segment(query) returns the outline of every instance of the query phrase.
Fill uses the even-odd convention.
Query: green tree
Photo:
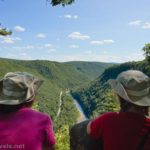
[[[149,63],[150,61],[150,43],[149,43],[145,44],[145,45],[142,50],[144,51],[145,58]]]
[[[75,0],[46,0],[46,1],[51,3],[52,5],[53,6],[60,5],[64,6],[72,4]],[[5,0],[0,0],[3,1]]]
[[[51,0],[51,1],[52,6],[61,5],[63,6],[72,4],[75,0]],[[46,0],[49,1],[50,1],[50,0]]]
[[[61,127],[56,134],[56,139],[57,143],[56,144],[56,149],[59,150],[70,150],[69,141],[70,137],[69,136],[69,126],[65,125]]]
[[[9,35],[10,35],[12,34],[13,33],[5,28],[1,28],[0,26],[0,35],[4,36]],[[0,25],[1,27],[1,23]]]
[[[13,32],[9,31],[5,28],[0,28],[0,35],[4,36],[9,35],[13,34],[11,33]]]

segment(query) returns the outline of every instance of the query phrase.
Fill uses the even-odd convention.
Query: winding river
[[[71,96],[73,100],[75,105],[76,105],[76,107],[78,110],[80,114],[79,118],[77,119],[77,123],[81,122],[88,119],[82,108],[76,99],[74,99],[71,95],[70,93],[70,97]]]
[[[81,122],[88,119],[82,108],[76,99],[74,99],[69,90],[66,90],[66,94],[72,98],[74,103],[76,107],[79,112],[80,115],[78,119],[77,118],[77,123]]]

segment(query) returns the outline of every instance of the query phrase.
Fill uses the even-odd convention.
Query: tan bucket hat
[[[108,80],[108,82],[117,94],[125,100],[132,103],[136,105],[143,106],[150,106],[150,78],[146,75],[140,71],[136,70],[128,70],[123,72],[118,75],[117,79],[112,79]]]
[[[30,101],[32,101],[33,100],[38,89],[41,85],[43,82],[43,80],[40,80],[34,77],[33,75],[26,72],[10,72],[6,74],[3,79],[0,80],[0,104],[11,105],[15,105]]]

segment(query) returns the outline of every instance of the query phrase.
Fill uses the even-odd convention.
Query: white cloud
[[[38,38],[46,38],[46,35],[43,33],[39,33],[35,36]]]
[[[22,49],[22,46],[12,46],[11,49],[20,50]]]
[[[139,61],[144,59],[145,58],[141,55],[143,54],[134,54],[136,53],[129,55],[131,56],[123,56],[117,55],[113,54],[115,55],[103,54],[93,54],[90,50],[89,53],[85,53],[84,51],[84,54],[69,55],[61,56],[63,55],[53,58],[50,59],[52,60],[59,61],[61,60],[62,62],[66,61],[64,62],[69,61],[91,61],[106,62],[116,62],[121,63],[131,61]]]
[[[103,40],[97,41],[99,40],[93,41],[91,41],[90,44],[97,45],[107,44],[111,44],[114,43],[114,40],[109,39],[107,40]]]
[[[26,29],[23,27],[18,25],[14,27],[14,30],[18,32],[24,32]]]
[[[135,20],[128,23],[130,26],[140,26],[142,22],[141,20]]]
[[[92,54],[92,51],[90,50],[86,51],[83,53],[88,54]]]
[[[26,60],[32,60],[32,57],[27,54],[28,53],[23,52],[22,53],[16,54],[8,53],[6,57],[9,58],[15,59]]]
[[[43,46],[38,46],[35,48],[39,49],[43,49]]]
[[[65,13],[64,18],[69,19],[78,19],[80,17],[77,15],[66,14]]]
[[[57,51],[56,50],[52,44],[43,44],[45,45],[41,48],[43,49],[47,49],[48,54],[49,53]]]
[[[22,48],[27,49],[34,49],[36,47],[32,45],[28,45]]]
[[[145,22],[142,27],[142,28],[146,29],[150,29],[150,22]]]
[[[27,45],[25,46],[13,46],[12,49],[19,50],[19,51],[26,50],[34,49],[36,47],[33,45]]]
[[[32,58],[26,53],[24,52],[20,54],[20,58],[23,59],[25,59],[28,60]]]
[[[13,44],[16,42],[11,38],[9,37],[5,37],[2,42],[2,43]]]
[[[21,46],[14,46],[11,48],[18,50],[24,50],[27,49],[25,50],[36,49],[41,49],[45,50],[46,49],[50,51],[57,51],[55,50],[54,49],[52,44],[45,44],[43,45],[37,45],[39,46],[35,45],[31,45]]]
[[[53,55],[51,55],[47,56],[47,59],[55,61],[63,62],[70,61],[90,61],[107,62],[116,62],[121,63],[131,61],[140,61],[144,59],[143,53],[141,51],[137,51],[137,52],[129,50],[131,52],[126,53],[126,55],[124,55],[121,53],[116,53],[118,52],[110,53],[112,54],[102,51],[101,53],[97,53],[93,51],[90,49],[86,50],[88,51],[83,51],[79,53],[75,53],[66,55],[67,54],[54,55],[54,52]],[[126,51],[128,51],[127,49]]]
[[[141,20],[134,20],[136,21],[132,21],[128,23],[130,26],[139,26],[141,28],[146,29],[150,29],[150,22],[145,22]]]
[[[89,43],[93,44],[102,45],[104,43],[101,41],[92,41]]]
[[[9,53],[11,54],[8,53],[6,57],[14,59],[17,59],[18,58],[16,54],[13,54]]]
[[[74,19],[78,19],[80,17],[76,15],[73,16]]]
[[[47,53],[48,51],[48,53],[55,52],[57,50],[55,49],[48,49]]]
[[[66,14],[65,13],[64,18],[71,19],[72,17],[72,15],[68,14]]]
[[[0,39],[3,39],[4,36],[0,35]]]
[[[114,43],[114,40],[110,40],[112,39],[108,40],[103,40],[104,45],[105,44],[109,44]]]
[[[10,48],[17,50],[31,50],[36,49],[45,50],[46,49],[50,51],[56,51],[53,47],[53,45],[51,44],[45,44],[43,45],[31,45],[17,46],[13,46]]]
[[[21,41],[22,39],[19,37],[14,37],[6,36],[8,37],[4,37],[3,36],[2,41],[1,43],[12,44],[13,44],[17,41]]]
[[[76,49],[74,48],[79,48],[79,45],[71,45],[68,47],[72,48]]]
[[[12,38],[16,41],[21,41],[23,39],[19,37],[14,37],[16,38]]]
[[[48,43],[40,46],[35,47],[38,49],[45,50],[46,49],[48,53],[55,52],[56,50],[52,44]]]
[[[101,52],[104,54],[108,54],[108,52],[106,51]]]
[[[67,36],[72,39],[82,40],[85,40],[90,39],[90,36],[82,34],[79,32],[73,32]]]
[[[47,48],[51,48],[52,46],[52,44],[44,44],[44,47]]]
[[[90,61],[107,62],[119,62],[119,63],[131,61],[136,61],[143,60],[144,58],[142,52],[132,53],[129,55],[125,55],[123,56],[120,54],[113,53],[115,54],[105,53],[97,54],[93,52],[90,50],[85,51],[81,53],[76,53],[68,55],[64,54],[57,55],[59,54],[55,53],[56,50],[54,49],[50,49],[46,51],[48,53],[44,53],[47,55],[40,55],[38,59],[49,60],[54,61],[64,62],[69,61]],[[37,59],[35,56],[35,55],[30,56],[31,53],[25,53],[28,51],[19,51],[16,53],[15,54],[13,49],[11,53],[7,53],[7,58],[23,59],[28,60],[33,59]],[[36,54],[36,51],[35,52]]]

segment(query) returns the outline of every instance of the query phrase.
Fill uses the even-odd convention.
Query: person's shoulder
[[[37,111],[39,110],[32,109],[31,110],[33,114],[34,120],[35,120],[40,123],[40,125],[44,126],[42,127],[47,126],[53,126],[53,122],[50,116],[47,114],[43,112]]]
[[[103,114],[98,117],[104,118],[107,118],[114,117],[118,116],[118,113],[116,112],[107,112]]]
[[[23,114],[24,112],[24,116],[25,114],[30,118],[34,118],[34,121],[37,117],[37,119],[42,120],[46,120],[51,121],[51,117],[47,114],[43,112],[41,112],[35,109],[29,108],[22,108],[24,109],[20,110]]]
[[[147,124],[150,126],[150,116],[147,116],[146,119]]]
[[[50,120],[50,117],[47,113],[41,112],[37,110],[33,109],[31,109],[31,111],[33,114],[44,118],[47,119],[49,118]]]
[[[115,120],[113,119],[117,118],[118,114],[117,112],[107,112],[103,114],[102,114],[96,118],[95,117],[94,121],[99,122],[106,122],[111,120]]]

